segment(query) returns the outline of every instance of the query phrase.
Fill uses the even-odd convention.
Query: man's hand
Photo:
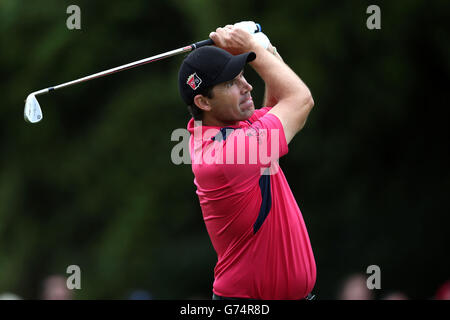
[[[240,54],[251,51],[256,51],[262,48],[250,33],[240,28],[235,27],[232,25],[228,25],[223,28],[217,28],[215,32],[211,32],[209,36],[214,42],[216,46],[225,50],[229,52],[234,55]]]

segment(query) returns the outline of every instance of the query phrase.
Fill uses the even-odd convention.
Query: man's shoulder
[[[256,121],[260,118],[264,116],[272,107],[262,107],[260,108],[255,110],[253,114],[248,120],[252,122]]]

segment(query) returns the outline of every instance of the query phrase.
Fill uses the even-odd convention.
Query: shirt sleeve
[[[253,114],[248,120],[252,123],[256,121],[261,117],[265,115],[266,113],[272,109],[272,107],[265,107],[255,110]]]
[[[253,134],[259,138],[258,142],[258,146],[264,149],[259,149],[260,160],[262,161],[265,154],[263,152],[265,147],[267,147],[268,153],[270,156],[271,160],[277,160],[281,157],[288,153],[288,145],[285,136],[284,129],[281,122],[277,116],[273,114],[266,114],[272,107],[267,107],[263,108],[266,109],[264,115],[251,125],[248,130],[250,135]]]

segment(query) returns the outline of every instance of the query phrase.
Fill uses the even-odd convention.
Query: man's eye
[[[230,81],[229,81],[226,86],[228,87],[228,88],[233,86],[235,82],[234,80]]]

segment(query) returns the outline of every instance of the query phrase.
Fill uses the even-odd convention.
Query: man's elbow
[[[311,94],[309,93],[308,95],[303,97],[300,110],[300,118],[298,130],[297,132],[301,130],[305,126],[308,116],[310,112],[314,106],[314,100]]]
[[[310,91],[308,89],[308,91],[300,96],[299,99],[300,100],[298,105],[300,105],[302,109],[306,109],[310,111],[314,106],[314,100]]]
[[[314,100],[311,94],[310,93],[306,100],[305,106],[310,110],[314,107]]]

